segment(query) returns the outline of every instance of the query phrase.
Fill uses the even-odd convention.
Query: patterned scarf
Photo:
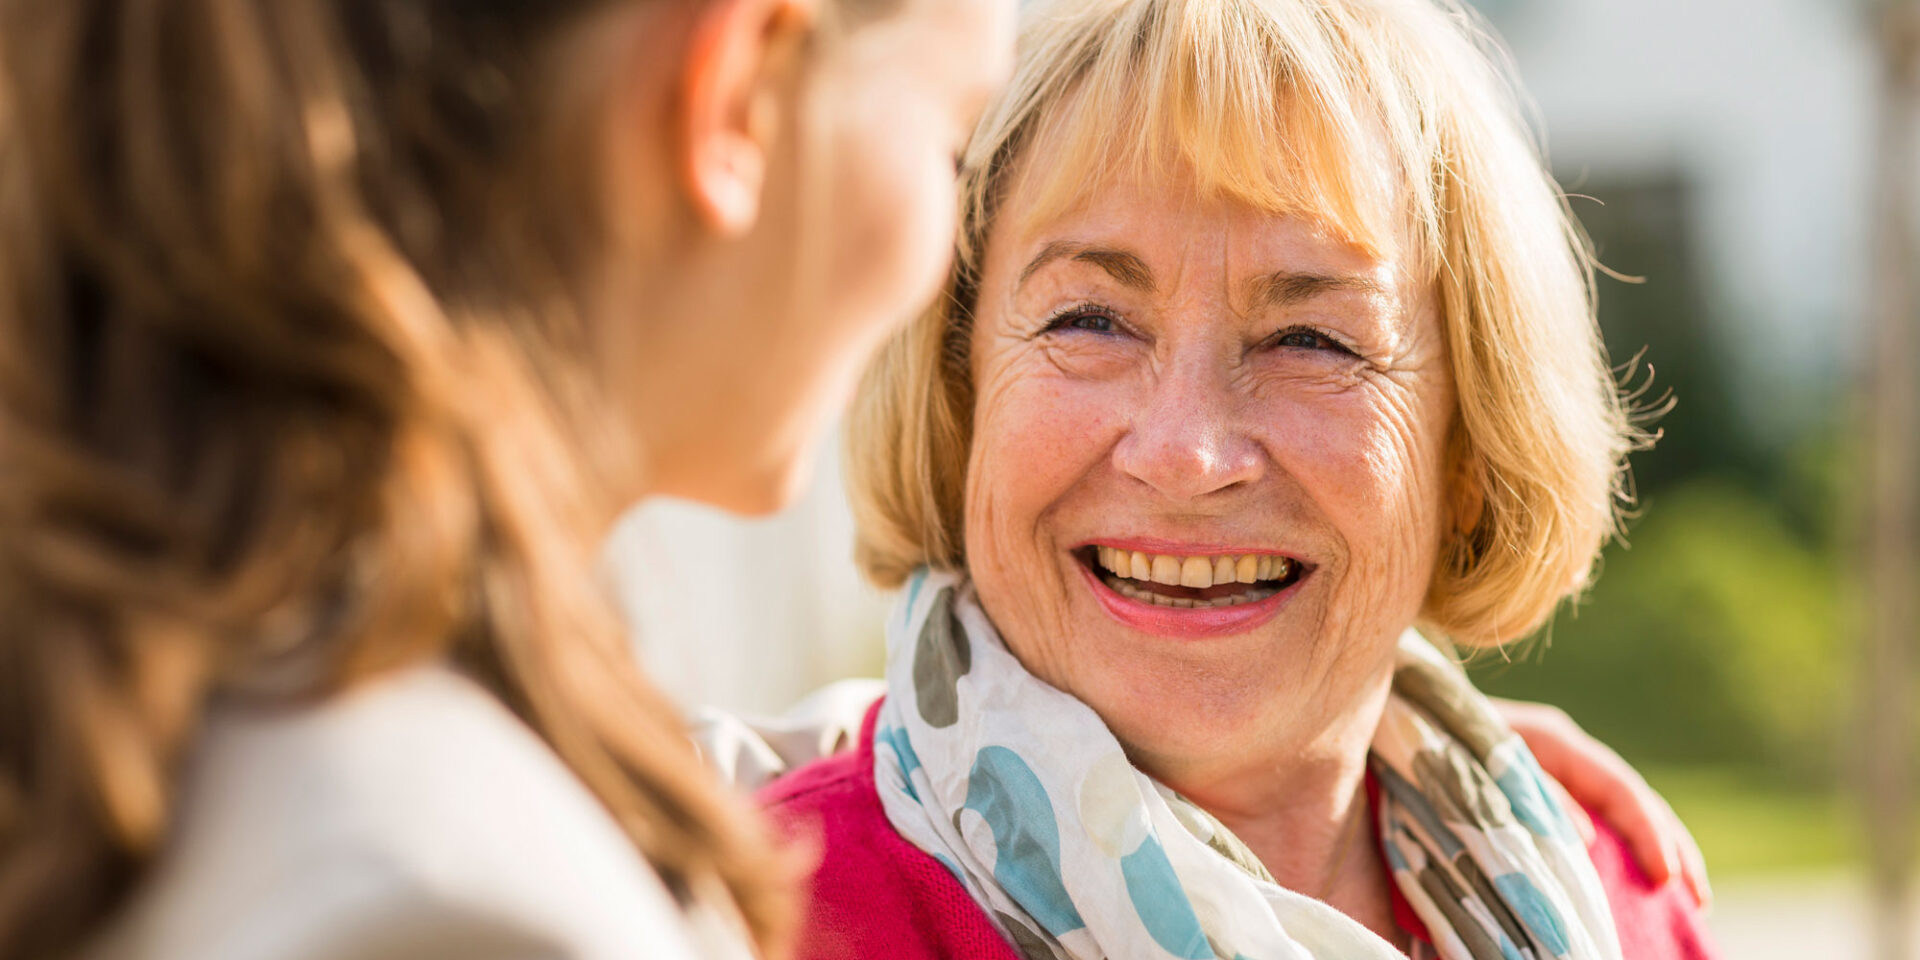
[[[963,578],[923,571],[911,580],[889,625],[888,695],[874,730],[877,786],[889,820],[904,837],[945,864],[1029,960],[1120,958],[1256,960],[1404,959],[1393,946],[1331,906],[1277,885],[1248,849],[1214,818],[1130,765],[1115,738],[1090,708],[1029,674],[1009,652]],[[1606,898],[1580,840],[1527,749],[1458,669],[1415,632],[1402,637],[1391,696],[1369,759],[1381,789],[1377,817],[1394,882],[1427,928],[1444,960],[1618,960],[1620,953]]]

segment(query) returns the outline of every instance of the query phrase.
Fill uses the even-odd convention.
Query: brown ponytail
[[[394,667],[443,656],[464,667],[537,731],[597,795],[671,887],[688,897],[729,893],[765,947],[782,941],[790,873],[746,813],[702,773],[673,707],[642,679],[598,587],[591,559],[608,516],[612,438],[585,435],[591,388],[577,368],[585,334],[565,304],[566,260],[592,227],[544,159],[537,44],[600,0],[0,0],[0,959],[67,955],[137,883],[170,824],[177,769],[212,696],[293,699],[323,695]]]

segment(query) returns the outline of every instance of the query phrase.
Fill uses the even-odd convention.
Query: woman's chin
[[[747,517],[759,517],[774,514],[798,502],[807,492],[812,477],[813,457],[809,454],[801,454],[750,479],[738,493],[734,503],[721,506],[730,512]]]
[[[648,493],[694,502],[742,517],[762,517],[776,513],[794,504],[806,493],[813,474],[814,459],[810,447],[791,454],[754,464],[737,464],[725,469],[704,471],[702,475],[674,478],[673,482],[660,485]]]

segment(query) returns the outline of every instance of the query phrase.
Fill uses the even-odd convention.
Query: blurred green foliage
[[[1752,777],[1720,766],[1645,766],[1640,771],[1665,796],[1698,842],[1715,878],[1786,871],[1823,871],[1838,868],[1862,856],[1862,836],[1850,827],[1843,797],[1835,791],[1790,790],[1755,782]]]
[[[1643,405],[1671,399],[1673,407],[1653,423],[1663,434],[1656,447],[1633,458],[1639,499],[1626,542],[1609,546],[1591,595],[1531,640],[1478,660],[1475,679],[1490,693],[1557,703],[1637,765],[1669,771],[1667,778],[1716,824],[1752,824],[1819,815],[1827,819],[1819,831],[1838,830],[1832,793],[1851,758],[1844,749],[1845,697],[1855,666],[1846,619],[1841,504],[1846,462],[1838,399],[1791,431],[1756,424],[1746,411],[1767,399],[1765,390],[1739,391],[1727,343],[1740,322],[1715,314],[1716,297],[1697,259],[1688,217],[1694,192],[1682,178],[1654,176],[1578,187],[1602,202],[1576,205],[1603,263],[1642,282],[1602,281],[1599,320],[1615,360],[1639,357],[1653,372]],[[1751,791],[1782,789],[1830,795],[1768,805]],[[1829,840],[1785,841],[1785,849],[1834,848]],[[1621,371],[1632,386],[1645,386],[1649,373],[1640,367]],[[1743,798],[1725,810],[1707,809],[1706,797]],[[1750,851],[1765,861],[1766,843]]]
[[[1837,769],[1840,692],[1850,661],[1839,647],[1839,585],[1828,553],[1797,536],[1770,502],[1726,479],[1707,477],[1682,483],[1653,498],[1627,544],[1608,549],[1601,575],[1586,604],[1558,619],[1548,633],[1508,653],[1512,662],[1482,662],[1476,678],[1489,693],[1555,702],[1635,762],[1722,764],[1764,769],[1797,782],[1830,782]]]

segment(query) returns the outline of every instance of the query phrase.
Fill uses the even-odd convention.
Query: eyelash
[[[1105,335],[1121,332],[1121,320],[1109,310],[1094,304],[1080,303],[1062,308],[1049,317],[1040,330],[1041,334],[1065,330],[1078,330]],[[1323,330],[1308,325],[1295,325],[1276,332],[1264,342],[1270,346],[1330,351],[1353,356],[1358,356],[1349,346]],[[1104,329],[1075,326],[1076,322],[1084,319],[1104,321],[1108,326]],[[1294,337],[1309,337],[1319,341],[1319,345],[1312,345],[1286,342]]]
[[[1310,346],[1291,345],[1305,349],[1329,350],[1351,356],[1357,356],[1354,350],[1335,337],[1321,329],[1305,325],[1295,325],[1276,332],[1267,339],[1266,343],[1276,346],[1290,346],[1285,341],[1293,337],[1302,336],[1312,337],[1322,342],[1323,346],[1314,347]]]
[[[1121,320],[1109,310],[1094,304],[1086,303],[1077,303],[1058,310],[1045,321],[1039,333],[1044,334],[1062,330],[1075,329],[1098,334],[1107,335],[1121,332]],[[1105,321],[1108,325],[1106,329],[1095,329],[1071,326],[1074,322],[1082,319],[1093,319]]]

